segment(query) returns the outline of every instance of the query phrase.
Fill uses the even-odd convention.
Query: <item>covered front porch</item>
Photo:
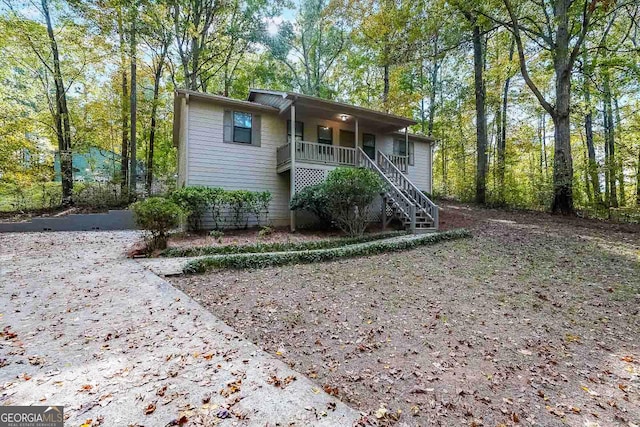
[[[281,110],[281,115],[287,122],[287,140],[277,148],[277,172],[281,173],[295,168],[297,164],[337,166],[357,166],[357,148],[361,148],[369,157],[375,160],[377,151],[384,153],[405,173],[409,162],[409,145],[408,126],[416,123],[409,119],[354,106],[303,95],[288,96]],[[296,144],[290,144],[293,139]]]

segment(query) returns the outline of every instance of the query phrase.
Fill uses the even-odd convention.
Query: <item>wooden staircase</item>
[[[358,148],[358,162],[359,166],[368,168],[376,172],[386,184],[386,191],[382,194],[383,200],[383,226],[385,227],[394,219],[400,220],[408,230],[414,233],[424,233],[438,230],[438,207],[412,183],[386,155],[378,151],[376,161],[370,159],[362,149]]]

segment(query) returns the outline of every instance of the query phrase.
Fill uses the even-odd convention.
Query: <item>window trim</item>
[[[250,145],[254,145],[253,140],[253,133],[254,117],[253,113],[246,112],[242,111],[238,111],[234,110],[232,113],[232,142],[240,144]],[[235,118],[236,114],[240,114],[249,115],[251,123],[251,125],[249,128],[240,126],[236,126]],[[249,141],[240,141],[236,140],[236,129],[241,129],[249,131]]]
[[[333,127],[318,125],[317,128],[317,143],[329,145],[333,145]],[[320,133],[320,129],[326,130],[330,130],[331,138],[328,143],[326,142],[321,142]],[[323,138],[322,137],[322,141],[327,141],[327,139]]]

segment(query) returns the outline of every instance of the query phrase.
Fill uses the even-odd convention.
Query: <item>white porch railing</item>
[[[401,172],[406,173],[408,169],[408,156],[404,156],[391,154],[387,154],[388,159],[398,168]]]
[[[389,157],[378,151],[377,160],[377,165],[382,172],[393,180],[398,188],[416,202],[417,206],[432,219],[437,229],[438,226],[439,217],[438,219],[439,211],[438,206],[436,205],[403,174],[400,168],[393,164]]]
[[[356,166],[357,157],[357,153],[356,149],[352,148],[318,143],[305,141],[296,141],[296,161],[335,165]],[[290,148],[290,143],[277,148],[277,162],[278,166],[285,163],[291,159]]]

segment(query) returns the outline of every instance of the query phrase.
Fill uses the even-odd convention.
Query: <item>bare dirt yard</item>
[[[479,209],[458,204],[445,204],[441,217],[444,228],[468,227],[475,237],[402,252],[328,263],[282,267],[251,271],[220,271],[201,276],[174,278],[172,282],[255,343],[313,379],[319,387],[369,415],[369,419],[384,425],[501,425],[640,426],[640,227],[562,218],[542,214]]]

